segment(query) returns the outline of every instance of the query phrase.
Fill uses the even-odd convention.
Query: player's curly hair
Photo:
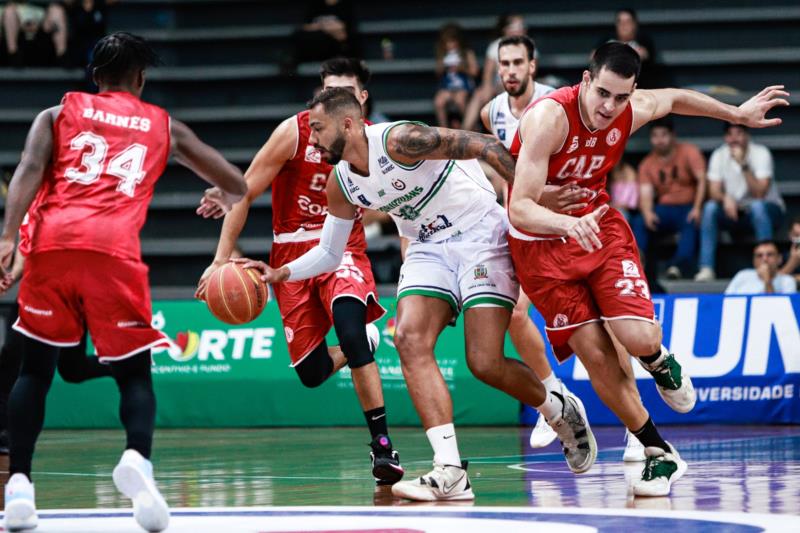
[[[94,47],[92,55],[92,60],[89,67],[95,80],[99,83],[101,82],[113,85],[122,83],[129,78],[132,74],[152,66],[160,65],[160,59],[144,38],[125,32],[116,32],[102,38]]]

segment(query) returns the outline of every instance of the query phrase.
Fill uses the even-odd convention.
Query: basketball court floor
[[[693,531],[713,532],[800,531],[800,426],[696,426],[664,428],[664,432],[689,464],[689,470],[666,498],[633,498],[629,485],[640,473],[644,463],[622,464],[623,428],[595,427],[600,450],[596,464],[589,473],[576,477],[568,471],[556,443],[542,450],[531,450],[527,444],[528,428],[459,428],[458,437],[463,457],[470,461],[469,472],[476,495],[475,503],[415,504],[393,498],[388,488],[376,488],[369,474],[368,435],[365,428],[314,428],[197,430],[158,430],[154,456],[157,480],[173,511],[169,532],[321,532],[394,533],[439,532],[605,532],[680,529],[682,533]],[[124,434],[120,431],[45,431],[38,447],[34,473],[41,532],[139,532],[126,501],[117,494],[109,474],[119,456]],[[431,452],[423,432],[417,428],[395,428],[391,433],[409,477],[429,471]],[[0,457],[0,472],[7,469],[7,457]]]

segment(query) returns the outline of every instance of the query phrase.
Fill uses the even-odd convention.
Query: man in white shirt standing
[[[776,243],[771,240],[765,240],[760,242],[755,246],[753,254],[753,264],[754,268],[741,270],[731,281],[725,291],[726,294],[732,294],[793,293],[797,292],[797,285],[795,280],[791,275],[779,273],[779,269],[782,259]]]
[[[785,211],[785,206],[774,182],[772,155],[767,147],[751,142],[747,127],[727,123],[725,127],[724,144],[712,153],[709,163],[708,175],[710,199],[705,203],[701,225],[700,269],[695,277],[696,281],[706,281],[715,279],[715,263],[719,229],[735,229],[752,228],[757,241],[772,239],[774,230],[781,224]]]

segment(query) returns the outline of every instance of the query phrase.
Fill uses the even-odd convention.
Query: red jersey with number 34
[[[64,96],[61,110],[53,127],[53,156],[43,184],[47,191],[32,216],[36,219],[33,225],[32,253],[56,250],[89,250],[127,259],[139,260],[141,254],[139,236],[153,192],[155,183],[165,169],[170,151],[170,125],[168,113],[160,107],[146,103],[127,92],[104,92],[96,95],[71,91]]]
[[[576,183],[581,186],[592,190],[595,194],[585,209],[568,213],[572,216],[579,217],[592,211],[609,200],[606,185],[607,175],[621,159],[632,128],[633,120],[632,106],[629,102],[623,112],[604,130],[592,130],[587,127],[580,114],[579,99],[581,84],[573,86],[561,88],[532,103],[525,112],[544,99],[551,99],[559,103],[566,113],[569,127],[568,134],[562,147],[555,153],[550,156],[546,183],[559,186],[569,183]],[[510,152],[516,160],[522,145],[519,129],[513,140]]]

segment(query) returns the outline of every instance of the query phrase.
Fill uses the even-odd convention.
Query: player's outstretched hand
[[[575,239],[584,250],[591,252],[602,248],[602,243],[599,238],[600,228],[598,224],[600,220],[609,209],[609,205],[603,205],[584,216],[576,219],[573,225],[567,232],[567,236]]]
[[[198,208],[197,207],[196,213],[204,218],[212,218],[216,219],[224,217],[231,209],[236,200],[233,197],[216,187],[213,187],[206,190]]]
[[[593,191],[587,188],[581,187],[574,183],[568,183],[561,186],[550,185],[546,185],[542,192],[539,203],[545,207],[555,212],[562,213],[568,213],[585,208],[593,195]]]
[[[739,109],[742,116],[740,121],[743,125],[754,128],[762,128],[776,126],[782,124],[782,119],[778,118],[767,119],[765,116],[768,111],[777,106],[790,106],[789,102],[785,98],[789,96],[789,92],[785,91],[783,85],[776,85],[772,86],[768,86],[739,106]]]
[[[224,263],[212,262],[212,264],[207,267],[201,276],[194,296],[196,299],[205,301],[206,293],[207,289],[208,281],[212,273]]]
[[[259,261],[246,258],[237,258],[230,261],[240,264],[244,269],[253,268],[257,270],[262,274],[261,278],[265,283],[269,284],[282,282],[287,280],[289,276],[288,268],[282,267],[274,269],[262,261]]]

